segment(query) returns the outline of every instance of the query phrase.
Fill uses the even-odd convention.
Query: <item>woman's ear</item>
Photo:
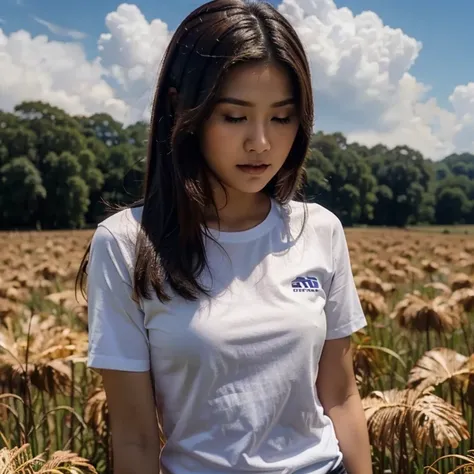
[[[169,101],[171,108],[172,113],[175,114],[176,112],[177,105],[178,99],[178,93],[176,88],[174,87],[170,87],[168,91],[168,95]]]

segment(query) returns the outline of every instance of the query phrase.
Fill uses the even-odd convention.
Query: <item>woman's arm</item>
[[[159,433],[150,372],[130,372],[114,370],[100,370],[102,377],[107,399],[112,436],[114,474],[159,474],[160,470],[159,462],[160,450]]]
[[[317,383],[318,396],[326,413],[332,420],[343,456],[343,462],[349,474],[372,474],[370,446],[366,420],[362,405],[353,370],[353,365],[350,336],[340,339],[326,340],[320,362]]]

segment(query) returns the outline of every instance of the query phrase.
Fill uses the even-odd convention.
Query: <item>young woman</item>
[[[88,275],[89,327],[89,367],[100,370],[108,402],[113,442],[115,474],[185,474],[190,473],[371,474],[369,442],[365,419],[352,368],[350,334],[366,325],[352,276],[348,250],[342,225],[335,215],[318,204],[295,201],[302,182],[304,161],[313,125],[313,106],[309,67],[303,48],[293,28],[271,5],[240,0],[214,0],[198,8],[180,24],[166,52],[156,92],[151,123],[144,200],[100,222],[81,270]],[[166,444],[161,448],[155,409],[160,413]]]

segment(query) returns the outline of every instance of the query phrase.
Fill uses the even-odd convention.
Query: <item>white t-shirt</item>
[[[135,238],[143,208],[122,211],[100,223],[93,239],[88,273],[89,325],[89,367],[133,371],[153,371],[158,404],[162,402],[164,430],[167,440],[161,458],[163,472],[173,474],[203,473],[212,474],[234,473],[325,474],[341,463],[342,456],[331,420],[324,413],[315,388],[320,357],[325,340],[345,337],[367,325],[351,272],[349,253],[342,225],[334,214],[318,204],[307,204],[307,222],[301,233],[305,205],[294,201],[283,207],[272,200],[271,211],[262,223],[249,230],[238,232],[210,231],[227,253],[206,236],[206,252],[211,273],[205,271],[199,278],[208,287],[212,283],[212,298],[203,297],[193,303],[175,295],[170,303],[161,303],[157,297],[136,304],[131,298]]]

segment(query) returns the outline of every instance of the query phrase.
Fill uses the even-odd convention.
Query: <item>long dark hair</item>
[[[196,9],[179,26],[166,50],[155,94],[150,126],[144,198],[131,207],[143,206],[141,225],[137,240],[133,282],[134,298],[150,298],[151,287],[161,301],[168,301],[171,297],[165,290],[165,283],[177,294],[188,300],[196,299],[200,293],[208,293],[196,279],[207,265],[204,245],[205,211],[215,207],[205,161],[200,152],[199,135],[200,126],[212,113],[217,93],[226,75],[234,66],[251,61],[273,61],[283,66],[292,80],[300,116],[300,126],[289,154],[283,166],[263,191],[284,206],[301,190],[304,171],[303,167],[309,144],[313,123],[313,103],[309,65],[302,44],[290,23],[271,4],[241,0],[213,0]],[[76,282],[82,289],[88,261],[90,245],[83,258]],[[169,92],[174,87],[178,93],[175,103],[170,96]]]

